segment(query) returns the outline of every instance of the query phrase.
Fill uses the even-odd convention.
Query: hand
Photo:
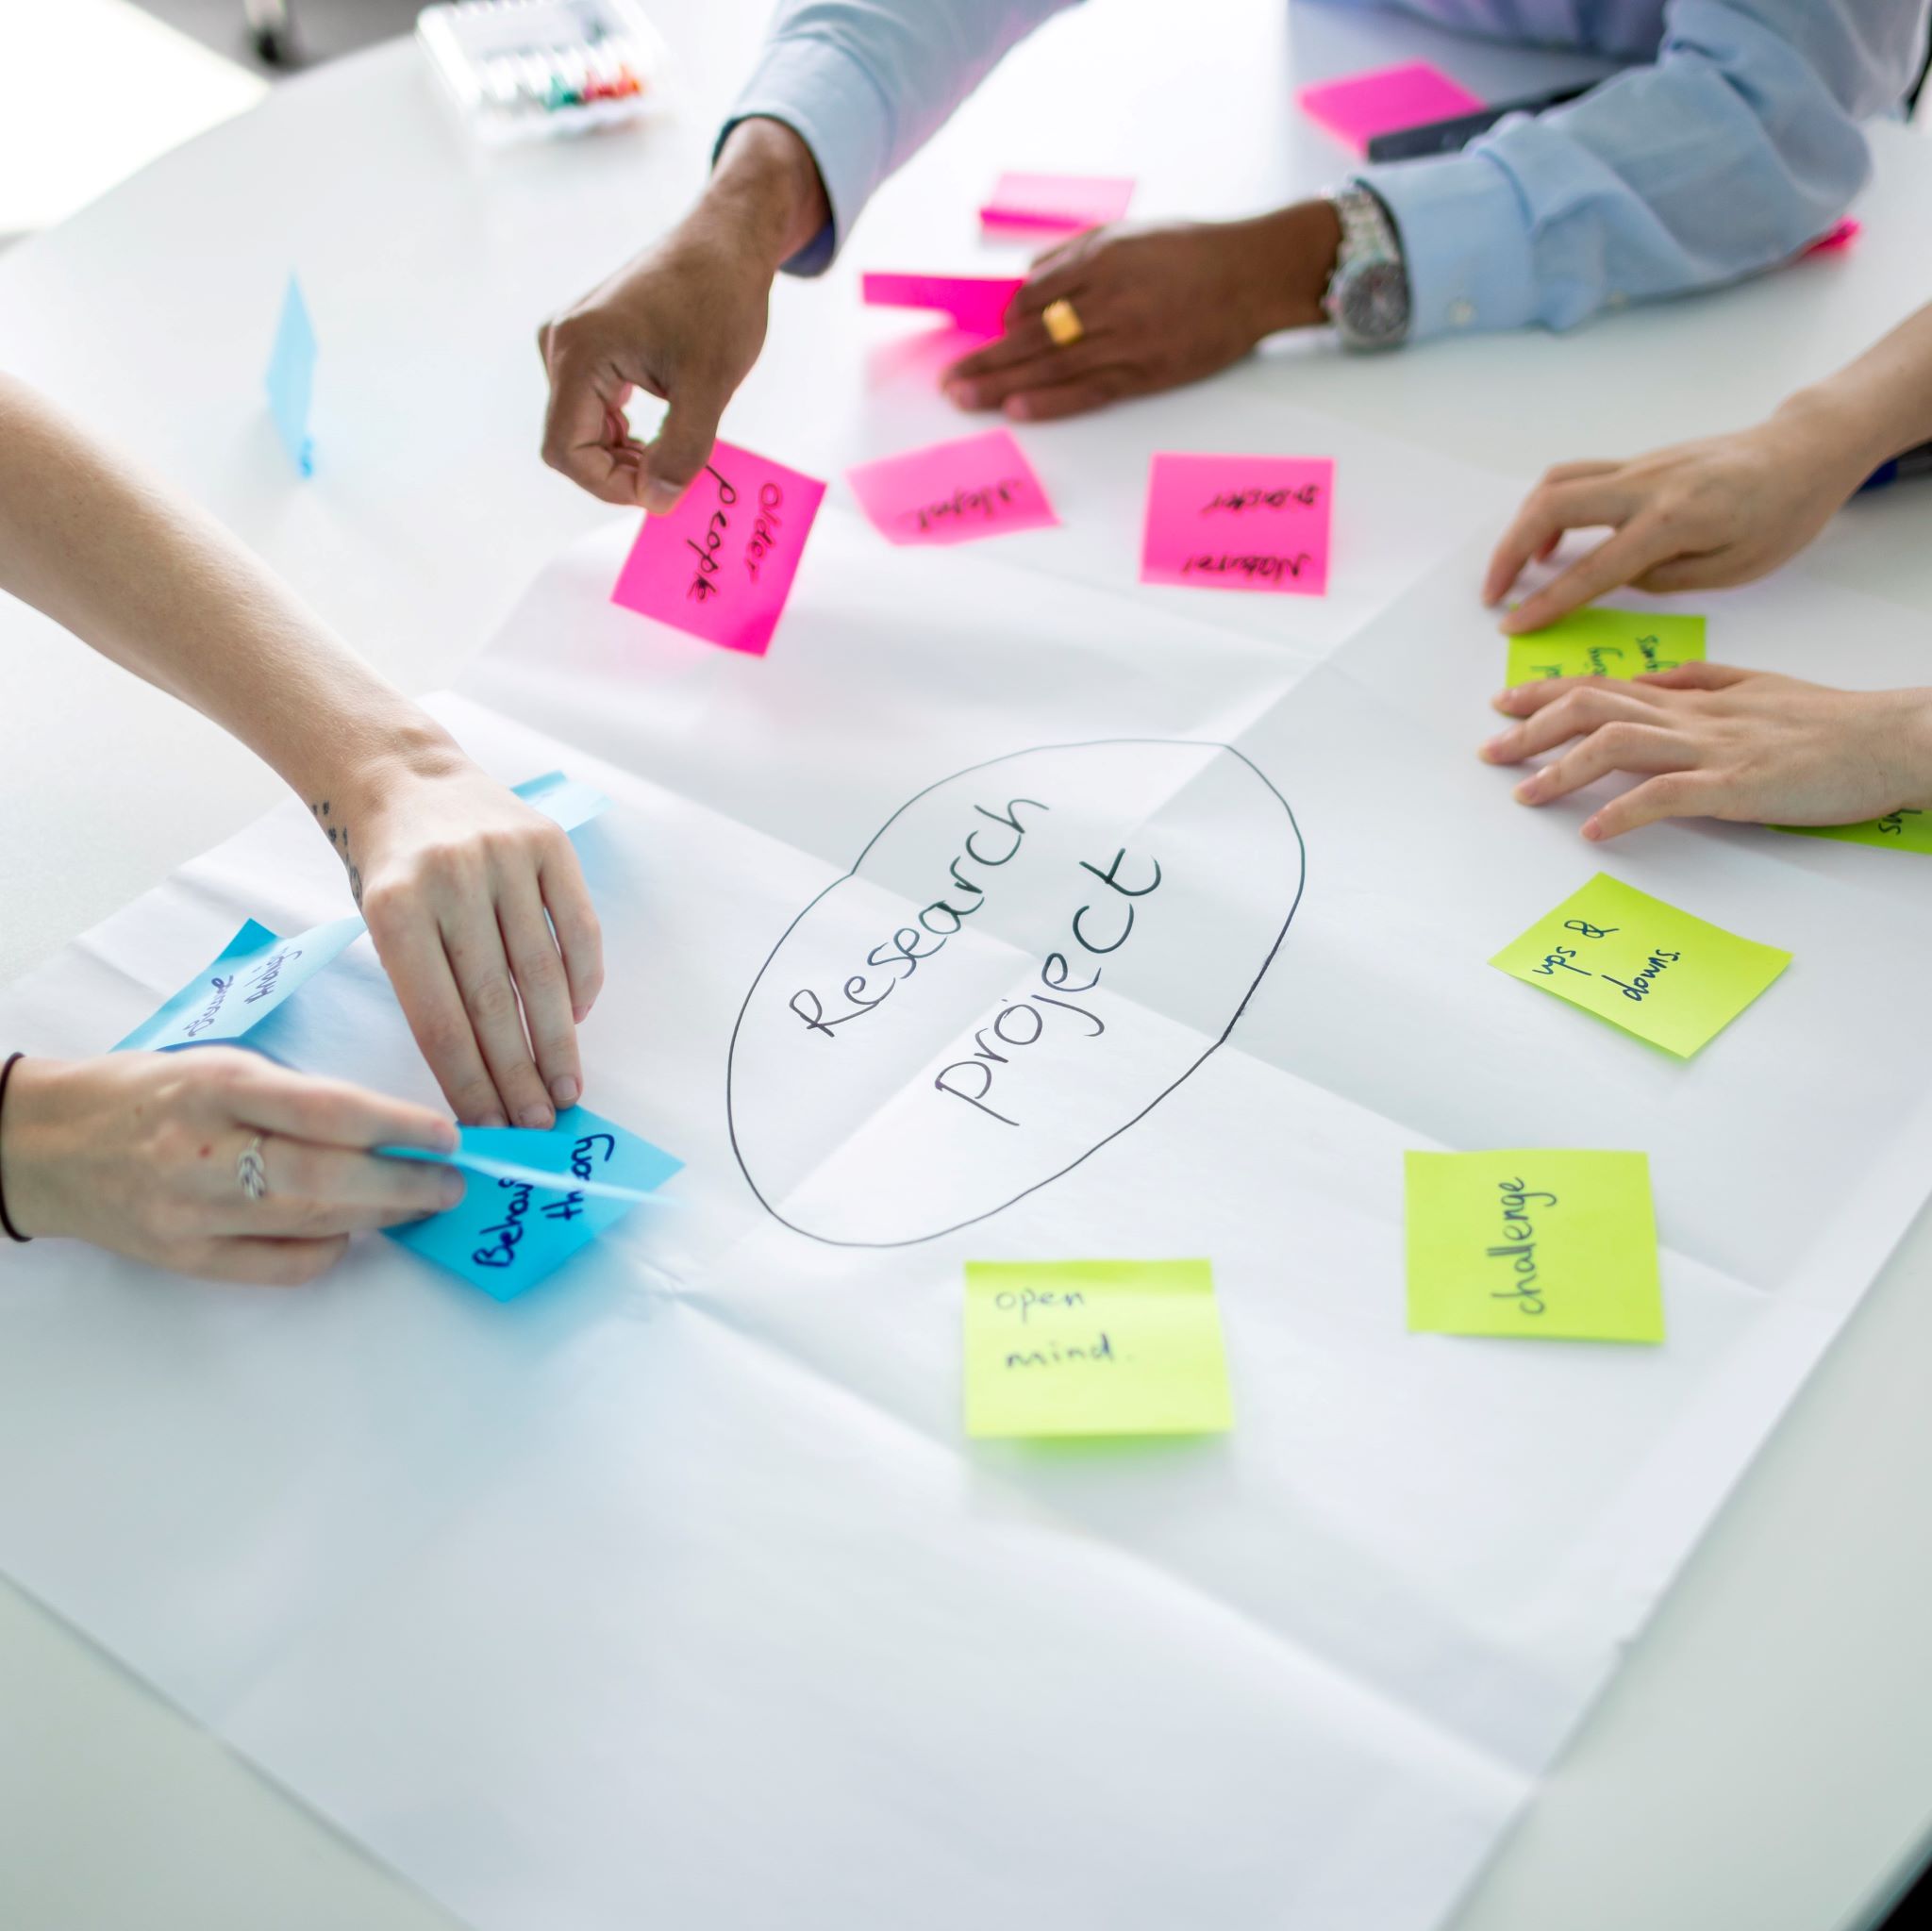
[[[397,1143],[446,1153],[457,1145],[453,1127],[434,1112],[336,1082],[297,1074],[245,1050],[199,1046],[170,1054],[117,1054],[80,1062],[25,1059],[16,1064],[0,1124],[0,1162],[9,1215],[24,1235],[76,1238],[137,1260],[202,1278],[292,1287],[314,1278],[340,1257],[352,1232],[416,1220],[454,1205],[463,1194],[461,1176],[454,1168],[369,1157],[371,1146]],[[238,1159],[258,1135],[266,1195],[252,1200],[238,1178]]]
[[[1506,615],[1501,627],[1510,633],[1535,630],[1624,584],[1657,593],[1740,584],[1764,575],[1803,548],[1862,483],[1871,466],[1830,411],[1814,408],[1801,396],[1761,424],[1739,433],[1670,447],[1623,462],[1574,462],[1551,468],[1524,503],[1491,557],[1482,591],[1486,604],[1499,603],[1530,560],[1547,560],[1567,530],[1608,524],[1614,533]]]
[[[561,828],[480,771],[445,741],[377,761],[341,789],[317,819],[350,868],[351,883],[416,1040],[458,1118],[471,1124],[546,1127],[581,1095],[583,1083],[575,1033],[602,988],[601,929],[570,840]]]
[[[1494,701],[1499,711],[1524,720],[1484,744],[1480,754],[1489,763],[1512,764],[1576,739],[1582,741],[1519,784],[1514,796],[1524,804],[1544,805],[1616,772],[1643,774],[1646,780],[1597,810],[1581,827],[1586,839],[1606,840],[1663,818],[1699,816],[1751,823],[1825,825],[1863,822],[1901,807],[1932,806],[1932,691],[1843,691],[1776,674],[1697,662],[1625,683],[1591,678],[1549,679],[1506,691]]]
[[[1329,203],[1315,200],[1255,221],[1137,227],[1115,225],[1088,232],[1041,256],[1008,308],[1004,337],[949,368],[941,381],[947,396],[964,409],[999,409],[1017,420],[1051,420],[1201,379],[1241,358],[1271,332],[1318,323],[1340,243],[1339,222]],[[1054,344],[1041,317],[1051,302],[1071,301],[1085,333],[1066,348]]]
[[[551,389],[542,446],[543,461],[606,502],[663,513],[671,511],[709,458],[724,408],[756,361],[765,340],[770,286],[780,263],[812,239],[830,217],[811,152],[788,125],[754,117],[732,129],[704,199],[676,229],[537,334]],[[670,405],[656,440],[641,445],[631,437],[623,406],[641,388]]]

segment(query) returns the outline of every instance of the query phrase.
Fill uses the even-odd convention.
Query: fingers
[[[391,917],[386,905],[373,894],[364,903],[373,937],[417,1044],[458,1120],[472,1125],[501,1126],[508,1123],[504,1104],[479,1045],[476,1032],[455,977],[439,925],[410,906]]]
[[[1634,681],[1640,685],[1668,689],[1714,691],[1726,689],[1763,674],[1700,660],[1682,664],[1665,671],[1643,674]]]
[[[1713,773],[1682,771],[1652,777],[1599,809],[1581,828],[1584,836],[1594,841],[1608,840],[1649,824],[1674,817],[1723,816],[1724,784]]]
[[[1591,475],[1572,477],[1559,471],[1551,471],[1525,500],[1493,552],[1484,577],[1483,601],[1491,607],[1499,602],[1532,558],[1547,557],[1568,529],[1623,523],[1628,508],[1628,493],[1600,479],[1607,467],[1571,465],[1565,469],[1591,469]]]
[[[1116,354],[1103,339],[1087,338],[1065,348],[1054,344],[1038,323],[1022,325],[1017,332],[961,360],[942,380],[943,392],[958,407],[970,409],[999,408],[1013,396],[1096,375]]]
[[[554,1123],[554,1109],[531,1055],[516,985],[495,913],[493,894],[470,893],[451,916],[442,932],[444,952],[491,1079],[512,1124],[545,1129]]]
[[[1055,300],[1073,300],[1088,286],[1089,258],[1099,231],[1088,231],[1054,247],[1036,258],[1026,280],[1016,292],[1008,310],[1008,329],[1018,318],[1038,318]]]
[[[1485,762],[1512,764],[1618,720],[1656,724],[1659,716],[1657,703],[1626,686],[1619,688],[1597,680],[1550,680],[1571,686],[1552,700],[1533,707],[1525,720],[1498,734],[1480,749]]]
[[[1635,586],[1654,594],[1669,594],[1687,590],[1728,587],[1762,574],[1763,566],[1752,568],[1744,564],[1733,549],[1724,549],[1667,558],[1631,580]]]
[[[263,1140],[261,1160],[267,1190],[260,1199],[251,1199],[236,1181],[221,1193],[209,1231],[228,1236],[318,1240],[408,1223],[448,1209],[463,1198],[464,1182],[455,1168],[375,1157],[276,1135]],[[233,1161],[224,1161],[216,1179],[232,1174]]]
[[[1513,793],[1519,802],[1529,805],[1546,805],[1616,772],[1652,774],[1678,771],[1694,763],[1695,751],[1680,734],[1657,724],[1620,721],[1604,725],[1562,756],[1524,779]]]
[[[1132,372],[1114,364],[1079,379],[1031,390],[1008,399],[1004,413],[1016,420],[1042,422],[1068,417],[1106,406],[1133,392],[1138,383]]]
[[[458,1139],[451,1122],[430,1109],[338,1081],[294,1073],[254,1054],[238,1052],[196,1063],[211,1065],[221,1096],[236,1119],[250,1129],[341,1148],[365,1148],[381,1144],[399,1144],[439,1152],[454,1151]]]
[[[728,391],[687,380],[678,384],[670,397],[668,411],[656,439],[643,449],[640,499],[647,513],[665,514],[673,509],[710,459]]]
[[[557,1111],[575,1106],[582,1085],[569,974],[551,928],[535,874],[518,871],[506,877],[499,888],[497,916],[505,954],[512,973],[538,1073]]]
[[[541,453],[545,463],[602,500],[629,508],[640,505],[638,458],[624,423],[617,387],[599,382],[595,366],[585,355],[563,346],[556,330],[547,325],[538,337],[551,382]]]
[[[1640,519],[1615,533],[1504,617],[1502,626],[1506,633],[1516,634],[1540,629],[1619,586],[1630,584],[1668,554],[1673,541],[1659,524]]]
[[[210,1241],[177,1270],[205,1280],[274,1287],[296,1287],[306,1285],[331,1268],[345,1252],[348,1242],[346,1234],[326,1239],[296,1240],[244,1238]]]
[[[583,1023],[602,990],[604,974],[601,927],[574,847],[566,842],[561,852],[544,860],[539,874],[539,885],[567,972],[574,1021]]]

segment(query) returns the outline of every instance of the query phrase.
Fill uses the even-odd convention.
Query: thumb
[[[657,437],[645,447],[639,496],[647,513],[663,514],[673,509],[708,461],[716,441],[719,419],[729,394],[711,389],[681,388],[672,398]]]

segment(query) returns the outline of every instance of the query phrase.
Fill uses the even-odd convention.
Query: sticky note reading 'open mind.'
[[[1655,1220],[1647,1157],[1641,1152],[1522,1149],[1475,1153],[1407,1153],[1405,1157],[1408,1326],[1410,1330],[1501,1337],[1654,1342],[1664,1339]]]
[[[1233,1425],[1224,1355],[1209,1262],[1190,1261],[969,1262],[966,1267],[965,1368],[966,1429],[969,1436],[1095,1436],[1221,1432]]]
[[[1304,111],[1358,154],[1365,154],[1369,141],[1379,135],[1480,112],[1488,104],[1430,63],[1416,60],[1303,89],[1295,96]]]
[[[1706,620],[1702,617],[1591,608],[1574,612],[1537,631],[1522,633],[1509,639],[1507,678],[1510,687],[1558,677],[1597,676],[1624,680],[1706,659]]]
[[[1332,459],[1164,453],[1156,455],[1151,465],[1141,574],[1142,582],[1319,595],[1326,591],[1330,543],[1333,465]]]
[[[1790,963],[1791,955],[1709,924],[1604,874],[1599,874],[1491,960],[1491,964],[1525,983],[1551,992],[1683,1058],[1695,1054],[1762,993]]]
[[[755,655],[765,654],[790,592],[803,549],[824,491],[824,483],[722,441],[675,509],[668,515],[647,515],[612,593],[613,602],[723,647]]]
[[[1057,525],[1058,521],[1033,469],[1011,433],[998,428],[862,465],[848,472],[848,479],[872,523],[894,544],[952,544],[1012,531]]]

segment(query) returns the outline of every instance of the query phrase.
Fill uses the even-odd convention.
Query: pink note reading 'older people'
[[[1359,154],[1365,153],[1368,141],[1378,135],[1478,112],[1488,105],[1433,65],[1419,60],[1300,90],[1296,98],[1303,110]]]
[[[1079,231],[1116,221],[1124,217],[1136,186],[1132,178],[1009,173],[1001,175],[992,196],[979,210],[981,222],[988,229],[1023,231],[1030,234]]]
[[[846,474],[869,519],[894,544],[953,544],[1018,530],[1058,525],[1058,521],[1038,477],[1013,436],[1003,428],[950,441],[857,467]]]
[[[868,273],[862,276],[862,298],[868,305],[936,309],[949,315],[962,329],[995,336],[1003,332],[1005,308],[1024,283],[1018,277],[985,277]]]
[[[1333,464],[1331,459],[1163,453],[1154,456],[1151,469],[1141,574],[1143,582],[1318,595],[1325,593],[1329,556]]]
[[[707,464],[674,512],[647,517],[612,591],[613,602],[720,646],[758,655],[765,654],[791,590],[803,548],[825,489],[824,483],[720,440]]]

